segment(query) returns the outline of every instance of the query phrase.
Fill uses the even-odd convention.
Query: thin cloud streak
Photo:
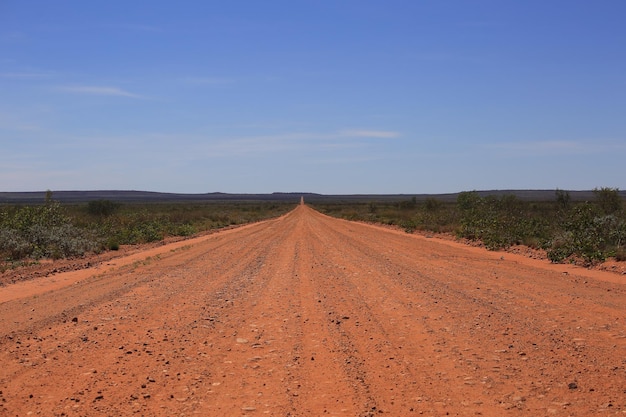
[[[400,136],[399,132],[390,131],[366,130],[347,130],[339,132],[340,136],[351,137],[372,138],[389,139],[396,138]]]
[[[308,159],[304,159],[303,162],[309,165],[318,165],[322,164],[329,165],[337,165],[357,163],[365,163],[382,160],[383,158],[379,156],[358,156],[344,157],[326,158]]]
[[[270,153],[285,151],[305,150],[310,151],[315,150],[356,148],[364,146],[359,140],[365,138],[393,138],[401,136],[398,132],[388,131],[360,130],[341,130],[336,132],[328,133],[303,132],[228,139],[223,139],[207,147],[207,152],[212,156],[242,155],[247,154]]]
[[[141,151],[141,155],[176,157],[186,160],[196,160],[204,158],[217,158],[266,155],[287,152],[307,152],[362,148],[372,146],[372,142],[363,140],[364,138],[385,139],[401,136],[398,132],[358,129],[356,130],[339,130],[328,133],[306,132],[296,132],[268,135],[233,137],[219,137],[194,133],[167,133],[148,133],[140,135],[98,136],[87,137],[83,136],[71,138],[65,137],[56,137],[53,141],[55,149],[94,150],[106,154],[109,149],[123,150],[123,154],[131,154]]]
[[[117,87],[105,86],[61,86],[56,88],[56,90],[69,93],[103,96],[122,97],[132,98],[139,99],[144,99],[145,97],[138,95]]]

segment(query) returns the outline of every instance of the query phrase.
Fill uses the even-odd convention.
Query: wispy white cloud
[[[104,86],[88,86],[82,85],[80,86],[60,86],[55,88],[57,89],[55,90],[70,93],[92,95],[104,96],[123,97],[139,99],[143,99],[146,97],[125,90],[118,87]]]
[[[352,129],[348,130],[339,131],[339,135],[343,137],[367,138],[388,139],[396,138],[400,136],[399,132],[393,131],[373,130]]]
[[[345,156],[331,157],[324,157],[312,158],[303,160],[303,162],[311,165],[328,164],[328,165],[335,164],[348,164],[370,162],[385,159],[381,156],[375,155],[362,155],[358,156],[354,155],[343,155]]]
[[[344,129],[328,132],[300,131],[261,135],[228,137],[207,135],[200,133],[147,133],[143,134],[89,137],[82,136],[73,138],[65,137],[55,141],[57,147],[65,147],[69,149],[98,149],[103,152],[113,148],[125,154],[133,154],[140,151],[142,155],[149,154],[153,157],[181,158],[187,160],[197,160],[206,158],[251,156],[281,153],[303,153],[326,152],[370,147],[376,145],[371,141],[363,139],[387,139],[401,136],[398,132],[393,131],[358,129]]]
[[[293,151],[337,150],[339,149],[358,148],[368,145],[361,140],[365,138],[386,139],[400,137],[399,132],[359,129],[350,129],[325,133],[313,132],[299,132],[224,139],[218,140],[206,146],[205,150],[208,154],[216,156],[270,153]]]

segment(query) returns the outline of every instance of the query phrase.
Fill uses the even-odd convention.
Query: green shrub
[[[418,228],[413,220],[404,220],[402,221],[401,221],[400,225],[404,230],[407,233],[412,233]]]
[[[56,258],[79,256],[90,251],[99,250],[100,244],[96,236],[88,231],[74,226],[58,202],[47,199],[45,205],[19,207],[11,211],[4,210],[0,218],[0,252],[5,259],[14,260],[30,257],[35,259],[44,258]]]
[[[563,232],[555,237],[548,252],[548,257],[554,262],[560,262],[573,255],[581,257],[586,263],[591,264],[603,261],[622,247],[626,234],[626,221],[621,217],[615,214],[605,215],[605,208],[588,203],[584,203],[574,207],[563,222]]]
[[[190,203],[129,203],[122,205],[105,200],[96,200],[86,204],[63,206],[52,200],[52,192],[47,192],[45,204],[26,206],[0,206],[0,260],[12,262],[19,259],[28,258],[80,256],[86,252],[102,250],[119,250],[120,245],[144,243],[158,241],[169,235],[190,236],[200,231],[260,220],[281,215],[292,209],[295,205],[272,202],[212,202]]]
[[[626,237],[626,218],[622,203],[617,189],[602,188],[594,190],[596,201],[589,203],[573,202],[568,191],[556,190],[554,201],[523,201],[512,195],[482,197],[477,191],[461,192],[457,197],[456,204],[442,202],[431,197],[418,205],[416,200],[392,202],[333,202],[316,204],[316,208],[327,214],[354,220],[360,220],[400,226],[409,233],[418,230],[438,232],[455,232],[457,236],[483,242],[488,249],[495,250],[518,244],[546,250],[551,262],[561,262],[578,257],[589,263],[601,261],[612,255],[623,260]]]
[[[535,215],[533,211],[537,209],[511,195],[506,195],[499,198],[493,196],[481,197],[474,192],[460,194],[456,202],[460,212],[460,225],[458,229],[458,235],[465,238],[482,241],[488,249],[494,250],[525,242],[531,240],[536,242],[544,239],[547,233],[547,224],[542,217]]]
[[[118,251],[120,247],[118,241],[114,238],[110,238],[107,242],[107,244],[106,245],[108,250],[117,251]]]
[[[196,229],[193,225],[189,224],[183,224],[178,226],[177,226],[172,233],[173,235],[180,236],[190,236],[198,232],[197,231]]]

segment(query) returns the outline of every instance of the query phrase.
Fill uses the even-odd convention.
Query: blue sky
[[[210,1],[60,1],[0,0],[0,191],[127,189],[186,193],[303,191],[325,193],[435,193],[496,189],[590,189],[596,187],[626,187],[626,2],[622,0],[583,1],[559,0],[372,1],[368,0]]]

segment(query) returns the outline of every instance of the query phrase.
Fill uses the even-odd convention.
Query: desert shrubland
[[[410,233],[416,231],[451,233],[461,238],[479,242],[492,251],[520,244],[545,251],[552,262],[572,262],[580,260],[587,264],[598,263],[612,256],[621,261],[626,260],[626,211],[618,189],[605,187],[593,190],[594,199],[587,201],[572,201],[568,192],[557,189],[553,201],[536,201],[522,200],[513,194],[495,195],[482,195],[476,191],[460,192],[454,202],[443,202],[432,196],[419,203],[413,199],[393,202],[385,201],[353,202],[326,202],[314,204],[316,208],[327,214],[343,218],[397,226]]]
[[[59,258],[78,257],[87,253],[118,249],[122,245],[138,244],[158,241],[170,236],[189,236],[208,230],[257,221],[283,214],[295,207],[295,203],[259,202],[130,203],[122,204],[107,200],[99,200],[81,204],[62,205],[48,195],[42,204],[0,206],[0,262],[14,262],[24,259]]]

